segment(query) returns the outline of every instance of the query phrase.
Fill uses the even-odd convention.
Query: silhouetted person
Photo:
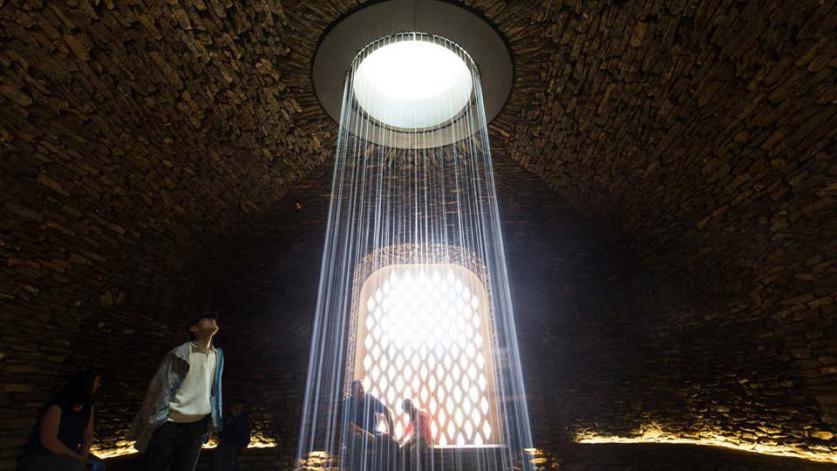
[[[410,399],[404,399],[402,403],[402,408],[409,417],[409,423],[405,431],[405,438],[401,446],[401,450],[405,465],[410,469],[421,469],[421,463],[432,445],[433,440],[429,417],[427,413],[417,408]]]
[[[351,383],[350,395],[343,402],[343,420],[346,432],[345,442],[347,455],[352,471],[385,470],[393,469],[397,461],[397,444],[390,434],[394,429],[390,410],[380,401],[370,394],[366,394],[362,384],[358,379]],[[379,415],[383,415],[387,428],[387,432],[377,432]]]
[[[100,374],[92,369],[78,374],[68,383],[60,394],[41,409],[38,421],[20,459],[18,471],[85,471],[85,463],[90,463],[94,469],[102,469],[103,463],[88,453],[94,437],[94,411],[93,398],[101,383]]]
[[[194,471],[205,436],[208,432],[222,428],[221,382],[223,369],[223,349],[213,347],[212,340],[219,329],[215,313],[204,313],[189,324],[188,330],[191,341],[174,348],[166,354],[150,384],[144,402],[133,423],[131,433],[136,440],[135,447],[142,455],[144,469],[148,471],[167,471],[170,466],[172,471]]]
[[[250,433],[249,417],[243,406],[240,402],[236,402],[230,408],[229,413],[225,416],[223,429],[218,435],[218,446],[215,452],[213,464],[214,471],[235,471],[238,458],[244,451],[251,440]]]

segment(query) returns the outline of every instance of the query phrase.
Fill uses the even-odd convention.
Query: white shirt
[[[186,376],[169,405],[169,416],[167,420],[178,423],[190,423],[198,421],[211,413],[211,390],[213,383],[216,364],[216,352],[211,346],[208,352],[202,350],[192,342],[189,357],[189,370]]]

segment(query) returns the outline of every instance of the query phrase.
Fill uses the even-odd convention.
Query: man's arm
[[[388,434],[391,436],[395,435],[394,434],[394,428],[393,421],[390,409],[386,406],[382,404],[383,406],[387,428]]]
[[[136,439],[135,434],[146,426],[151,418],[161,413],[164,408],[167,408],[173,393],[168,386],[168,381],[170,374],[175,370],[175,356],[170,352],[168,352],[158,366],[148,386],[144,400],[131,428],[131,435]]]
[[[357,433],[361,434],[365,436],[369,439],[373,439],[374,438],[373,434],[365,430],[356,424],[351,422],[350,421],[349,426],[350,430],[352,430],[356,433]]]

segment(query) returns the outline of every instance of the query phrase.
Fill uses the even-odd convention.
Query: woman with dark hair
[[[89,449],[94,437],[94,415],[93,396],[100,386],[100,374],[94,370],[87,370],[76,375],[56,398],[45,405],[41,410],[37,424],[25,448],[18,465],[18,471],[83,471],[89,456]]]

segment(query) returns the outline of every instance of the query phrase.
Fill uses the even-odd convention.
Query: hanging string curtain
[[[336,464],[346,460],[346,438],[350,430],[340,407],[355,379],[392,411],[395,430],[386,431],[397,439],[404,439],[409,418],[401,409],[403,399],[410,399],[430,416],[434,455],[475,461],[474,469],[527,469],[525,449],[532,447],[500,226],[479,72],[465,50],[440,36],[418,33],[402,33],[375,41],[356,55],[346,74],[330,207],[299,443],[300,464],[313,457],[331,456]],[[437,462],[433,469],[444,469],[444,462]]]

